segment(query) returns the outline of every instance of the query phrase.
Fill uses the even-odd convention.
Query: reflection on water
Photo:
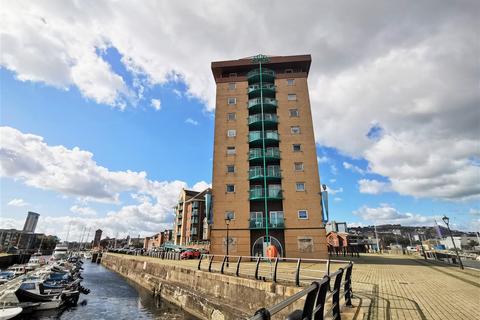
[[[86,261],[84,264],[84,271],[82,274],[84,280],[81,285],[92,290],[89,295],[81,295],[78,305],[75,307],[67,309],[61,311],[57,310],[38,312],[28,315],[22,315],[19,319],[68,319],[76,320],[93,319],[97,320],[106,319],[164,319],[187,320],[195,320],[196,318],[187,314],[175,306],[166,302],[154,298],[150,292],[102,266]]]

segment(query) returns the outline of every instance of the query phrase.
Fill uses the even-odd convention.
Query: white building
[[[453,237],[455,244],[458,249],[460,249],[463,247],[468,246],[470,241],[472,240],[477,241],[477,237],[469,237],[464,235],[462,236],[455,236]],[[451,237],[447,237],[441,240],[440,239],[440,243],[444,245],[448,249],[454,249],[454,246]]]

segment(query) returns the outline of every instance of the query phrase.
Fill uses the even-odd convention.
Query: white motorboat
[[[11,266],[6,270],[8,271],[12,271],[15,275],[16,277],[25,274],[27,272],[24,265],[20,265],[16,264]]]
[[[20,314],[23,310],[21,307],[9,307],[5,308],[1,308],[0,311],[0,320],[4,320],[11,319],[15,317]]]
[[[60,260],[67,259],[68,257],[68,246],[65,244],[57,244],[57,245],[55,248],[52,256],[54,260]]]

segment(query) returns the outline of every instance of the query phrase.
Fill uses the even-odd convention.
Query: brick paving
[[[438,264],[433,264],[411,256],[385,255],[365,255],[359,258],[354,258],[353,285],[355,295],[361,298],[365,298],[371,302],[365,313],[364,319],[480,319],[480,271],[472,270],[461,271],[457,267]]]
[[[353,285],[354,295],[362,300],[362,312],[358,315],[358,319],[388,319],[422,320],[427,319],[480,319],[480,270],[459,270],[458,267],[441,264],[434,264],[412,256],[367,254],[357,258],[348,258],[354,262],[353,275]],[[184,267],[197,268],[198,260],[179,261],[161,260],[156,258],[128,256],[162,263],[180,265]],[[332,264],[330,271],[334,272],[341,264]]]

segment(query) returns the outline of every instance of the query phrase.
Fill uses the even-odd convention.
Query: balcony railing
[[[274,130],[269,130],[265,132],[263,136],[265,140],[266,143],[275,143],[279,141],[279,138],[278,131]],[[249,134],[249,143],[251,143],[255,145],[260,145],[262,142],[262,132],[260,131],[250,131]]]
[[[269,179],[280,179],[281,177],[280,166],[274,165],[276,166],[268,166],[266,172],[266,178]],[[264,177],[264,169],[261,167],[254,167],[249,169],[249,179],[252,180],[260,179]]]
[[[270,219],[268,219],[268,227],[273,229],[278,228],[276,229],[281,229],[285,228],[284,218],[282,217],[273,217]],[[252,229],[264,229],[266,226],[266,220],[263,216],[258,218],[250,219],[249,228]]]
[[[262,122],[263,121],[265,126],[270,126],[270,127],[277,124],[278,122],[278,118],[276,114],[265,113],[262,118],[262,114],[256,114],[249,116],[248,120],[248,124],[252,127],[256,127],[261,128]]]
[[[260,74],[262,75],[262,81],[265,82],[273,82],[273,81],[275,77],[275,72],[272,70],[266,68],[262,68],[261,74],[259,69],[255,69],[247,73],[247,78],[250,83],[258,83],[260,79]]]
[[[264,111],[273,111],[277,109],[278,103],[276,99],[267,97],[262,98],[258,98],[250,99],[248,102],[248,106],[249,110],[257,111],[261,111],[261,106],[263,103],[263,107]]]
[[[268,160],[279,160],[280,158],[280,152],[278,147],[272,147],[266,149],[265,156]],[[249,160],[261,160],[263,156],[261,148],[253,148],[249,150]]]
[[[264,189],[262,188],[254,188],[249,191],[249,199],[252,200],[263,200],[265,197]],[[279,200],[283,199],[282,193],[282,189],[272,188],[268,188],[267,197],[267,199],[274,200]]]
[[[249,97],[252,98],[261,96],[261,92],[262,93],[264,97],[274,97],[276,91],[276,87],[274,84],[270,83],[264,83],[261,85],[257,83],[258,84],[255,84],[249,85],[248,90]]]

